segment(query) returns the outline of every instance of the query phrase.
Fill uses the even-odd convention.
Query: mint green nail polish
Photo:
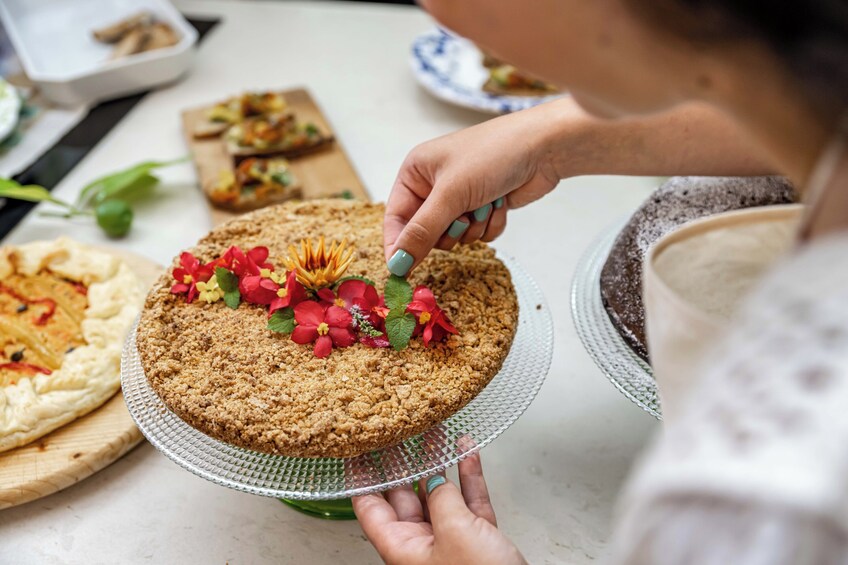
[[[478,222],[485,221],[488,217],[492,209],[492,204],[486,204],[473,212],[474,219]]]
[[[438,475],[434,475],[427,480],[426,484],[426,488],[428,495],[436,488],[446,483],[445,477]]]
[[[405,277],[414,263],[414,257],[402,249],[398,249],[387,263],[388,269],[394,276]]]
[[[504,204],[504,197],[500,197],[495,200],[493,204],[495,209],[500,209]]]
[[[453,238],[457,238],[461,236],[467,229],[469,227],[469,223],[459,220],[455,220],[451,225],[447,233],[449,237]]]

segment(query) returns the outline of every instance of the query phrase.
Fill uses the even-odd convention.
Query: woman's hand
[[[366,535],[386,563],[408,565],[433,565],[461,563],[465,565],[485,564],[490,565],[526,563],[517,548],[499,531],[483,474],[479,456],[475,454],[459,463],[460,489],[440,475],[433,476],[425,483],[421,481],[417,495],[410,485],[384,493],[353,498],[354,511]]]
[[[476,240],[493,241],[505,228],[507,211],[527,204],[550,192],[560,180],[551,161],[545,132],[552,129],[551,110],[539,108],[497,118],[423,144],[413,149],[402,164],[387,204],[384,229],[386,259],[393,274],[404,276],[434,248],[449,249],[459,242],[468,243]]]
[[[403,277],[435,247],[449,250],[456,242],[491,241],[504,231],[507,211],[535,201],[554,188],[560,179],[583,174],[614,174],[660,176],[685,175],[742,176],[772,174],[775,169],[770,158],[762,154],[732,120],[719,111],[700,104],[689,104],[664,113],[636,119],[602,120],[590,117],[568,97],[499,118],[417,146],[404,161],[389,197],[384,225],[385,251],[390,271]]]

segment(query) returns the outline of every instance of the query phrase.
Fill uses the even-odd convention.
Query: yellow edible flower
[[[225,292],[218,284],[216,275],[214,275],[206,282],[198,282],[196,286],[199,292],[198,298],[210,304],[219,300],[224,296]]]

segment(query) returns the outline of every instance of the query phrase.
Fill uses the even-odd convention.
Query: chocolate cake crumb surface
[[[518,323],[518,303],[508,270],[485,244],[472,244],[449,252],[433,251],[410,276],[410,284],[427,284],[460,333],[426,349],[420,338],[412,340],[406,350],[376,349],[359,344],[333,351],[329,358],[315,358],[311,346],[295,344],[290,337],[267,330],[267,310],[244,302],[234,311],[222,303],[186,302],[184,296],[170,294],[171,268],[160,278],[148,296],[138,329],[137,344],[147,379],[166,405],[186,422],[214,438],[255,451],[297,457],[350,457],[394,444],[422,432],[457,412],[479,393],[500,369],[511,345]],[[388,275],[384,260],[382,231],[383,205],[341,200],[323,200],[278,205],[246,214],[215,229],[189,251],[204,262],[220,256],[232,244],[246,249],[263,244],[270,249],[269,261],[281,267],[289,245],[306,238],[347,239],[358,251],[346,274],[365,276],[375,281],[381,293]]]

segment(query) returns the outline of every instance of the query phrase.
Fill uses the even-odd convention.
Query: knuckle
[[[426,247],[430,244],[432,237],[429,229],[418,221],[413,219],[405,226],[402,236],[404,245],[418,249]]]

